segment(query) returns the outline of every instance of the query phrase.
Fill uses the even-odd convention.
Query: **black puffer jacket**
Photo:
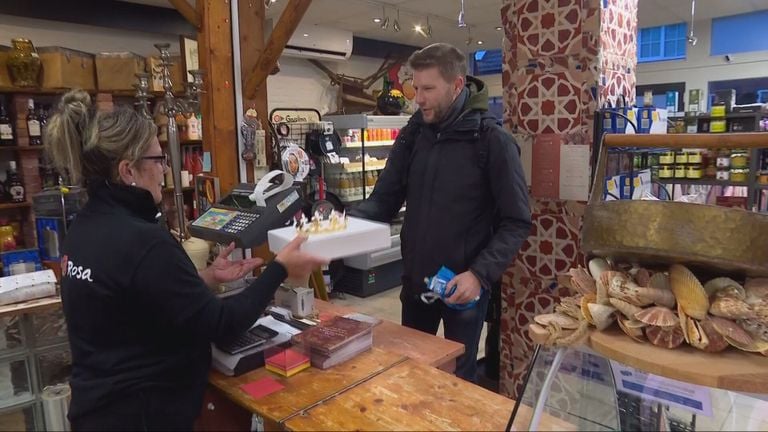
[[[414,114],[393,147],[385,167],[369,199],[350,211],[350,215],[386,222],[391,221],[406,201],[407,209],[401,236],[404,271],[403,280],[403,294],[417,295],[426,289],[422,279],[435,274],[442,264],[458,273],[471,270],[486,289],[493,286],[513,259],[529,234],[531,221],[527,190],[517,145],[512,136],[496,124],[484,127],[488,104],[487,89],[482,81],[468,76],[467,83],[468,94],[462,107],[453,107],[452,113],[437,126],[424,124],[420,111]],[[413,134],[405,130],[412,127],[418,128]],[[461,102],[461,95],[454,104]],[[414,140],[405,138],[416,135]]]

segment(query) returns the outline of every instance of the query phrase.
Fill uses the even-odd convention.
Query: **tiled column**
[[[509,396],[516,396],[516,387],[528,363],[532,346],[526,334],[528,324],[534,315],[552,310],[558,298],[569,293],[557,284],[556,277],[584,261],[579,249],[579,236],[585,201],[572,201],[559,185],[560,167],[568,151],[564,146],[589,146],[592,142],[593,116],[598,106],[623,94],[629,102],[634,100],[636,53],[636,28],[637,0],[503,0],[501,14],[505,31],[503,80],[505,105],[505,124],[514,132],[523,151],[523,159],[532,174],[531,201],[534,223],[532,232],[517,259],[504,275],[502,293],[501,392]],[[587,177],[590,169],[586,160],[580,168]]]

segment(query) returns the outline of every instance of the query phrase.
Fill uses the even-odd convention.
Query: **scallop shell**
[[[660,306],[664,306],[668,308],[673,308],[677,302],[672,291],[658,288],[649,288],[639,287],[637,292],[640,298]]]
[[[711,353],[723,351],[730,345],[724,337],[720,333],[715,330],[714,326],[709,318],[707,318],[698,323],[701,329],[707,336],[709,343],[703,350]]]
[[[677,264],[673,264],[670,269],[670,276],[671,288],[677,300],[681,305],[686,314],[696,319],[700,320],[705,318],[709,309],[709,299],[706,292],[701,284],[695,276],[684,266]]]
[[[596,292],[596,288],[595,279],[582,267],[570,269],[569,273],[571,277],[571,285],[574,290],[582,295]]]
[[[734,339],[724,335],[724,337],[731,345],[740,350],[750,352],[763,352],[768,350],[768,341],[764,341],[760,339],[753,339],[751,344],[742,344],[741,341]]]
[[[544,345],[548,343],[550,339],[551,334],[546,328],[535,323],[530,323],[528,334],[534,344],[540,345]]]
[[[699,324],[694,318],[686,317],[684,325],[688,328],[684,333],[686,333],[688,337],[686,339],[689,344],[695,348],[703,350],[709,345],[709,341],[708,337]]]
[[[756,314],[748,304],[738,298],[731,296],[724,296],[716,295],[710,306],[709,313],[716,316],[732,319],[756,318]]]
[[[755,301],[764,299],[768,299],[768,278],[754,278],[746,281],[744,288],[746,293],[748,303]]]
[[[561,313],[551,313],[547,314],[536,315],[533,320],[538,324],[542,326],[556,325],[563,329],[576,329],[579,325],[579,321],[565,314]]]
[[[631,319],[624,322],[624,326],[631,328],[642,328],[647,326],[647,324],[635,319]]]
[[[610,270],[611,268],[609,264],[605,259],[601,258],[595,258],[590,260],[588,264],[589,272],[595,280],[599,280],[603,272]]]
[[[611,305],[617,309],[625,316],[629,319],[634,319],[635,314],[641,311],[642,308],[631,304],[623,300],[616,298],[610,298],[609,300]]]
[[[582,315],[588,323],[594,325],[594,321],[589,309],[588,304],[595,303],[596,299],[596,295],[586,295],[582,297],[580,304],[580,310]]]
[[[674,349],[683,343],[684,340],[682,331],[679,326],[665,327],[647,326],[645,330],[646,336],[651,343],[658,346],[670,349]]]
[[[650,278],[649,282],[648,287],[667,290],[671,289],[669,278],[668,274],[662,273],[656,273]]]
[[[555,306],[555,312],[564,314],[578,320],[581,319],[582,315],[580,308],[580,302],[582,298],[581,296],[571,296],[562,298],[559,304]]]
[[[754,339],[746,330],[734,321],[719,317],[711,316],[708,318],[711,322],[715,330],[722,335],[733,345],[733,341],[734,341],[741,346],[748,346],[753,343]]]
[[[768,341],[768,325],[762,322],[755,319],[743,319],[737,321],[738,326],[739,325],[752,336],[763,340]]]
[[[561,274],[563,275],[558,275],[556,279],[559,285],[573,291],[576,291],[573,287],[571,283],[571,276],[569,275]]]
[[[642,310],[634,315],[634,318],[651,326],[665,327],[678,326],[679,324],[679,318],[671,309],[661,306],[654,306]]]
[[[614,322],[616,309],[613,307],[600,304],[590,303],[588,306],[589,312],[597,329],[601,331],[605,329]]]
[[[625,325],[631,320],[621,317],[617,317],[617,321],[622,331],[628,336],[634,340],[638,342],[644,343],[644,333],[641,327],[631,327]]]
[[[685,342],[690,343],[688,332],[688,327],[687,322],[690,318],[685,313],[682,309],[680,305],[677,305],[678,316],[680,323],[681,330],[683,334]]]
[[[745,294],[745,290],[743,286],[737,282],[730,278],[724,277],[719,277],[709,281],[703,286],[708,295],[712,295],[718,292],[727,288],[731,288],[739,292],[742,299],[743,299]]]
[[[634,276],[635,281],[639,286],[644,287],[648,287],[649,285],[651,276],[649,271],[644,268],[639,268]]]
[[[608,294],[610,298],[616,298],[624,301],[636,306],[642,307],[652,304],[653,301],[641,295],[642,288],[636,285],[635,283],[624,278],[614,277],[608,287]]]

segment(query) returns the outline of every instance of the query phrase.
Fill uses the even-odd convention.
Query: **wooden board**
[[[504,430],[513,408],[514,401],[456,377],[413,360],[408,360],[332,399],[286,421],[284,426],[288,430],[455,430]],[[539,430],[577,430],[575,426],[549,416],[544,416]],[[522,406],[513,426],[518,430],[527,430],[531,412],[530,408]]]
[[[374,328],[374,347],[401,354],[427,365],[440,368],[448,372],[454,372],[456,358],[465,352],[463,344],[406,327],[388,320],[382,320],[382,322]],[[316,299],[315,300],[316,309],[321,313],[326,314],[343,315],[355,312],[354,310]]]
[[[33,313],[60,307],[61,303],[61,298],[58,296],[53,296],[17,303],[0,306],[0,317],[11,315],[18,315],[28,313]]]
[[[588,344],[593,350],[608,358],[649,373],[694,384],[728,390],[764,394],[768,388],[768,358],[759,354],[743,352],[735,349],[729,349],[720,353],[706,353],[686,345],[673,350],[657,347],[648,343],[643,344],[632,340],[615,327],[602,332],[592,331]]]
[[[754,148],[763,148],[768,147],[768,134],[761,132],[751,132],[749,133],[716,133],[680,134],[605,134],[603,143],[608,147],[637,147],[660,148],[706,148],[710,149],[725,148],[733,149]]]
[[[327,370],[320,370],[313,367],[288,378],[272,373],[262,368],[237,377],[229,377],[217,372],[210,372],[209,383],[219,389],[237,404],[272,421],[279,422],[290,416],[339,393],[407,359],[404,356],[374,348],[348,361]],[[241,385],[270,376],[286,388],[259,399],[254,399],[240,389]]]

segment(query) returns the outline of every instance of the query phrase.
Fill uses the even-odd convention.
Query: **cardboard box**
[[[79,88],[88,91],[96,91],[96,79],[94,57],[92,54],[60,47],[40,47],[38,51],[43,67],[42,89]]]
[[[146,58],[130,52],[116,52],[114,53],[100,53],[96,55],[95,60],[97,83],[99,91],[127,91],[134,90],[133,85],[139,82],[134,74],[146,72]]]
[[[292,288],[281,286],[276,292],[274,297],[276,305],[290,310],[293,316],[301,318],[304,317],[309,316],[313,313],[314,305],[314,290],[307,288]]]
[[[352,217],[348,217],[347,229],[343,231],[317,234],[311,234],[301,248],[305,252],[329,259],[337,259],[371,252],[391,247],[391,241],[389,225],[365,220]],[[269,231],[268,236],[269,250],[275,253],[279,252],[284,246],[296,237],[297,231],[295,227],[290,226]]]
[[[151,74],[150,85],[150,91],[157,92],[164,92],[162,76],[161,59],[158,57],[153,56],[146,59],[146,70]],[[170,78],[172,83],[173,91],[178,92],[183,91],[185,88],[184,64],[183,66],[181,56],[171,56]]]
[[[688,107],[687,111],[697,113],[695,112],[703,111],[701,104],[701,89],[690,89],[689,92]]]
[[[7,61],[10,55],[11,51],[11,47],[0,45],[0,87],[11,87],[12,85],[7,65]]]

